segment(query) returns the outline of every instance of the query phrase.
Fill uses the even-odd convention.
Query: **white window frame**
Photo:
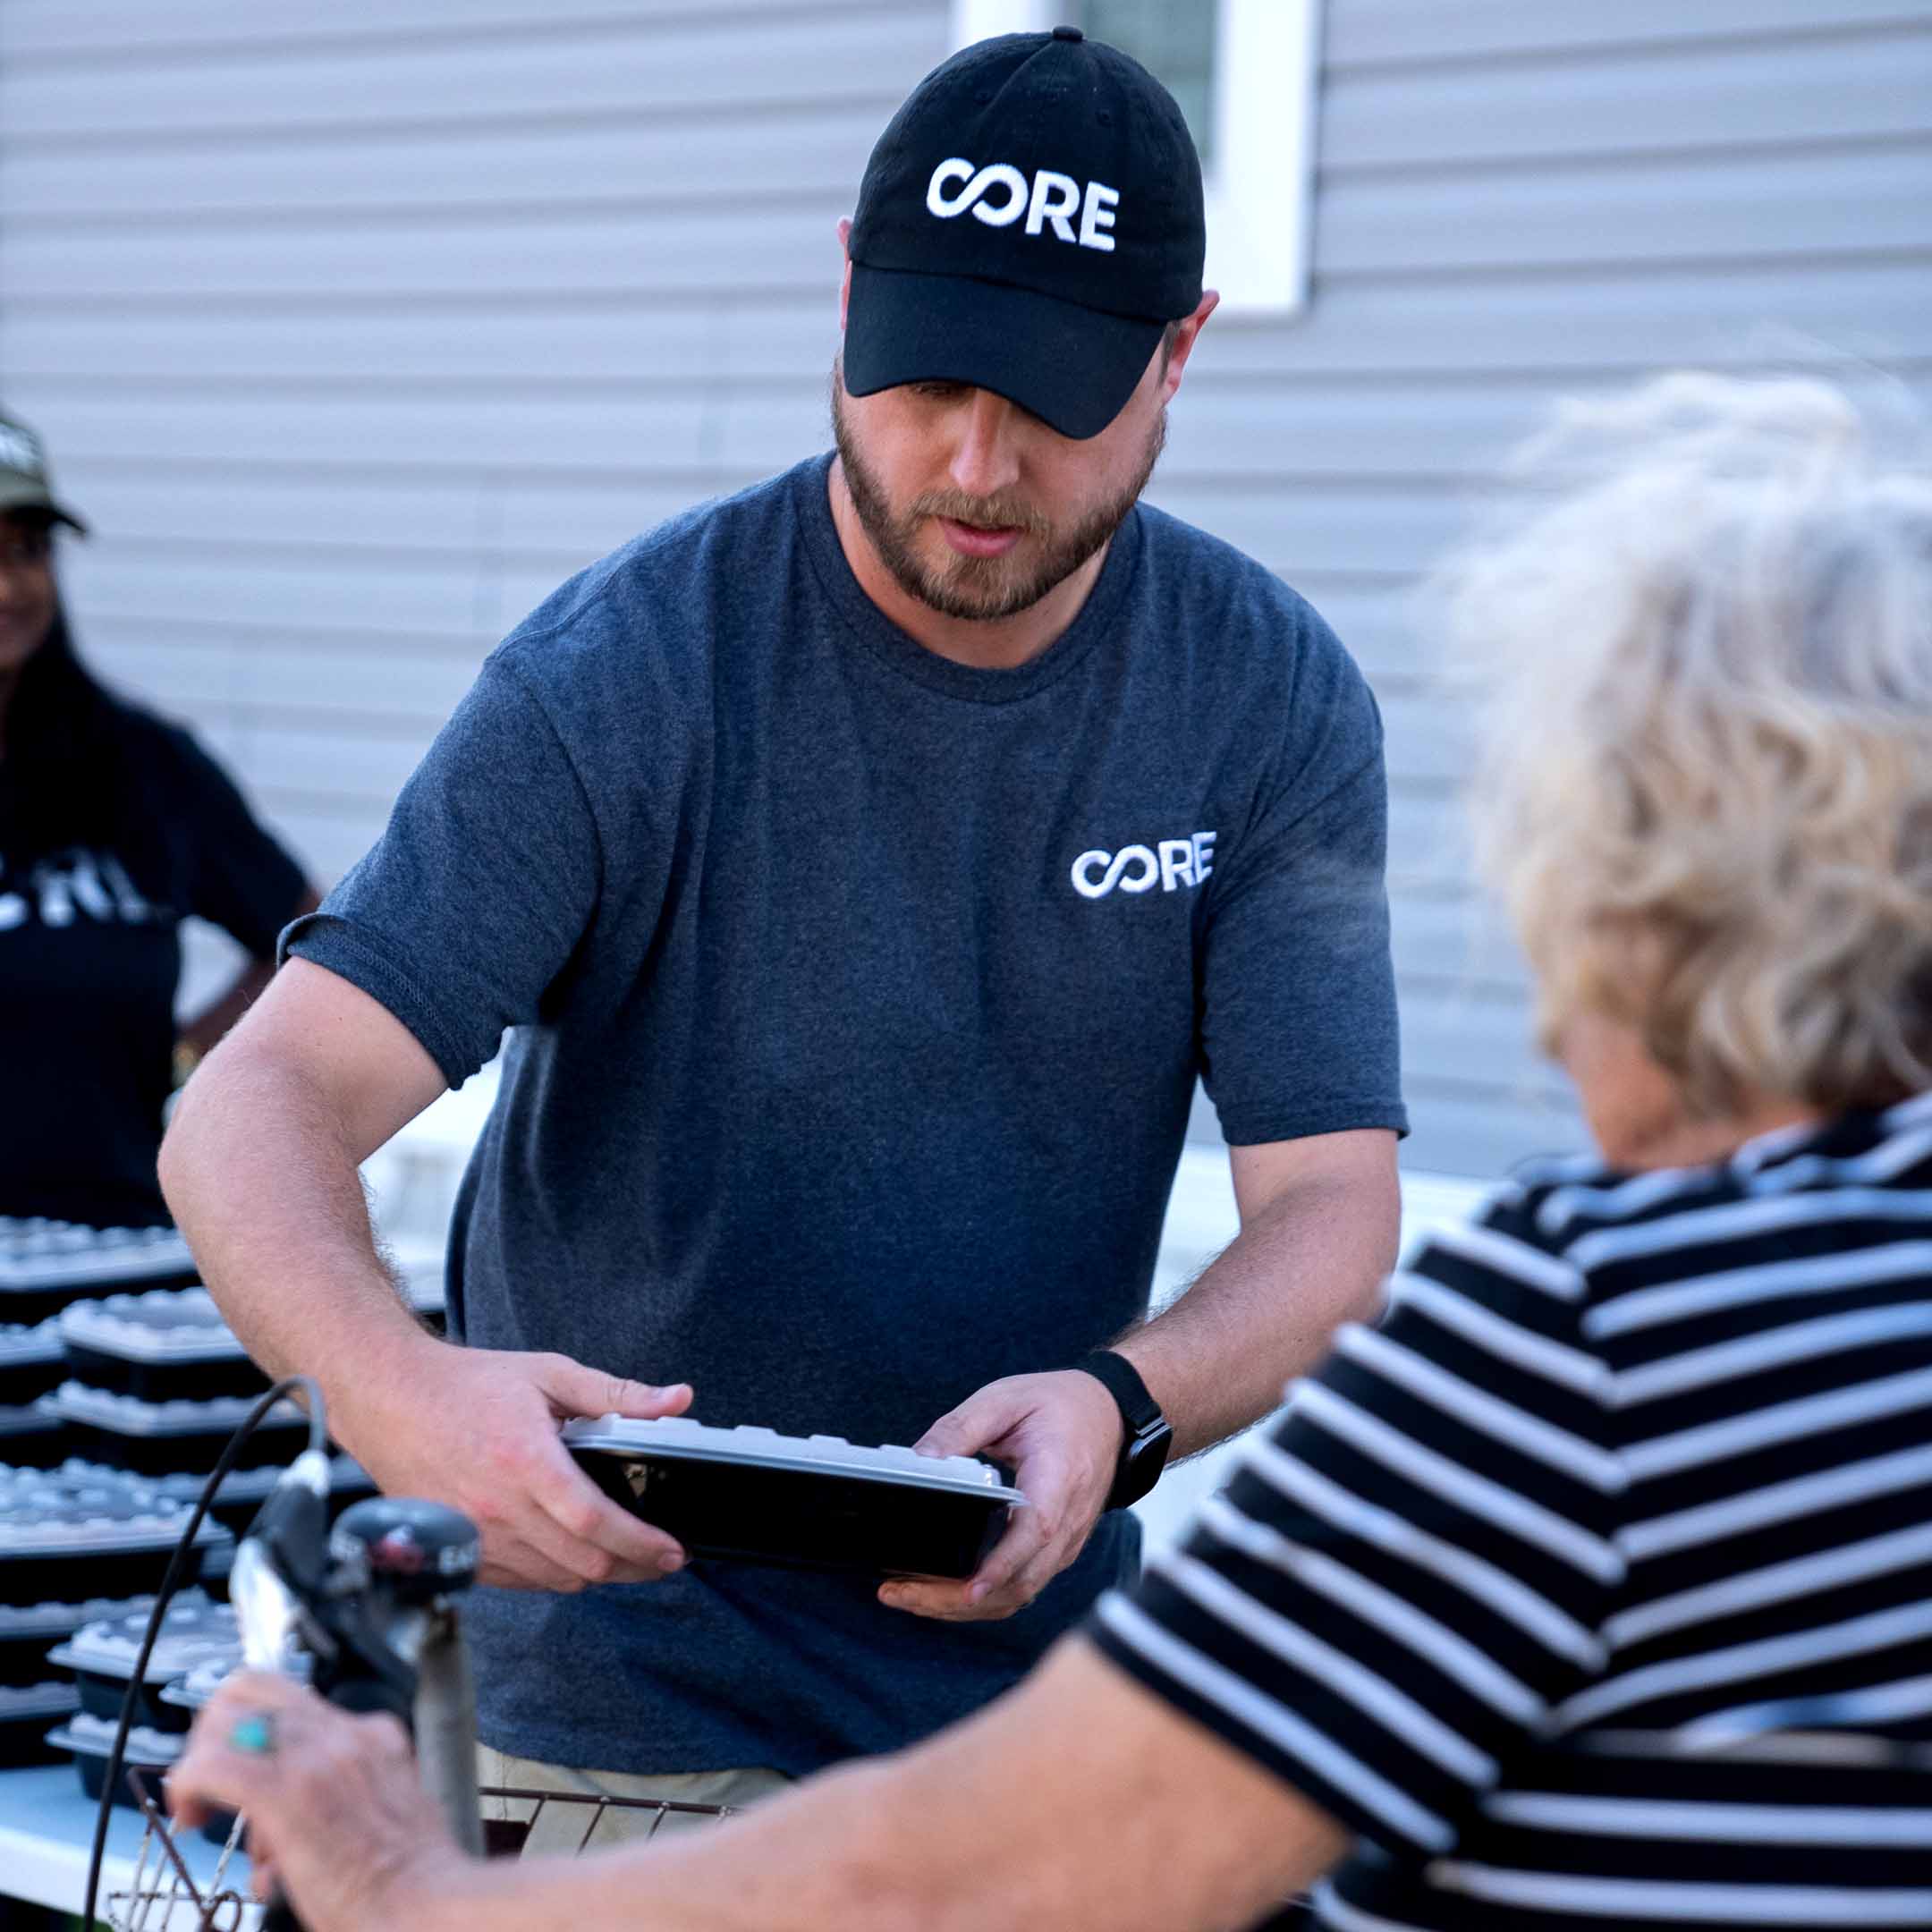
[[[1215,67],[1213,167],[1204,181],[1208,239],[1206,284],[1221,292],[1224,313],[1281,318],[1300,311],[1307,302],[1311,237],[1321,0],[1220,0]],[[995,34],[1050,30],[1064,10],[1059,0],[952,0],[951,44],[953,50]]]

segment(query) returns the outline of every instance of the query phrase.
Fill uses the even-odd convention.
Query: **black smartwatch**
[[[1112,1395],[1122,1415],[1124,1433],[1114,1477],[1105,1507],[1109,1510],[1125,1507],[1147,1495],[1156,1484],[1166,1462],[1173,1442],[1173,1431],[1136,1369],[1123,1356],[1110,1351],[1096,1351],[1073,1366],[1100,1381]]]

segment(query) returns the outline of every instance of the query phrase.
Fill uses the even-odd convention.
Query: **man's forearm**
[[[315,1377],[335,1408],[349,1389],[374,1395],[386,1377],[403,1385],[417,1349],[436,1346],[410,1310],[377,1251],[355,1151],[323,1094],[298,1071],[273,1055],[231,1047],[203,1068],[183,1092],[163,1150],[160,1173],[169,1206],[191,1245],[207,1286],[251,1356],[270,1374],[304,1372]]]
[[[1136,1367],[1175,1431],[1174,1457],[1193,1454],[1246,1428],[1280,1405],[1284,1383],[1324,1357],[1336,1327],[1375,1312],[1396,1253],[1400,1196],[1391,1173],[1385,1188],[1361,1177],[1312,1176],[1292,1183],[1246,1220],[1241,1234],[1167,1310],[1114,1345]]]

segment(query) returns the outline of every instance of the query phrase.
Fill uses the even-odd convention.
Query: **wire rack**
[[[114,1932],[242,1932],[252,1907],[233,1867],[242,1837],[242,1821],[233,1822],[209,1879],[198,1884],[175,1841],[169,1823],[140,1770],[130,1770],[127,1783],[143,1817],[144,1828],[129,1885],[106,1894],[107,1923]],[[503,1786],[483,1786],[479,1792],[491,1854],[512,1856],[545,1818],[569,1818],[577,1854],[586,1851],[607,1819],[616,1817],[648,1820],[641,1833],[627,1832],[625,1836],[650,1838],[673,1819],[703,1825],[732,1816],[733,1808]],[[491,1810],[514,1806],[528,1817],[491,1818]]]

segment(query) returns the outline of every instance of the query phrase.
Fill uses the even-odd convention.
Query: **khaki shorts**
[[[647,1775],[572,1768],[504,1754],[486,1745],[479,1747],[479,1785],[585,1796],[606,1796],[742,1809],[787,1787],[792,1781],[774,1769],[759,1768]],[[573,1803],[538,1805],[530,1800],[484,1799],[485,1821],[534,1822],[521,1855],[575,1854],[580,1848],[597,1850],[713,1826],[713,1819],[680,1813],[607,1809],[597,1818],[590,1806]],[[585,1847],[585,1832],[593,1832]]]

